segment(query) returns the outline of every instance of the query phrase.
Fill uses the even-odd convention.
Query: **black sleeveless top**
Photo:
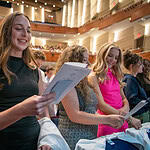
[[[28,67],[24,62],[22,58],[19,58],[10,56],[7,65],[9,70],[15,74],[17,76],[14,76],[12,80],[11,85],[8,84],[8,82],[4,76],[2,69],[0,69],[0,83],[4,85],[2,89],[1,91],[0,89],[0,112],[4,111],[17,104],[34,95],[38,95],[38,90],[39,92],[38,86],[38,82],[39,78],[37,69],[33,70]],[[21,119],[15,123],[6,128],[2,130],[0,130],[0,149],[3,150],[15,149],[16,150],[36,150],[37,148],[37,142],[40,129],[39,123],[38,122],[35,116],[29,116]]]

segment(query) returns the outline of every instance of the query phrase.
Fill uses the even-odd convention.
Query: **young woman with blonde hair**
[[[127,114],[129,111],[129,105],[127,100],[125,96],[124,95],[122,87],[123,87],[123,84],[121,80],[123,76],[122,69],[121,70],[122,58],[122,53],[119,47],[112,43],[105,43],[98,51],[96,57],[96,61],[93,65],[92,67],[92,71],[88,77],[88,80],[91,86],[95,92],[99,103],[98,104],[98,110],[97,112],[102,116],[104,116],[112,114],[119,114],[123,116]],[[116,129],[107,125],[98,124],[98,130],[97,135],[98,137],[103,136],[114,133],[115,132],[120,132],[125,131],[126,128],[128,128],[128,123],[126,122],[118,129]],[[137,129],[139,125],[140,128],[140,123],[138,125],[136,124]]]

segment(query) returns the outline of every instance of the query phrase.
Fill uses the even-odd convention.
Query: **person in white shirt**
[[[46,81],[48,82],[52,81],[50,79],[52,78],[54,70],[54,67],[50,65],[46,68]]]

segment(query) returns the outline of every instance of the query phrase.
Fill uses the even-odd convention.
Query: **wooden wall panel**
[[[142,4],[143,5],[139,4],[142,2],[137,2],[139,3],[132,5],[134,6],[130,8],[130,7],[123,10],[120,10],[115,13],[115,14],[106,16],[103,18],[98,19],[100,20],[96,20],[92,22],[90,22],[86,24],[78,29],[78,32],[81,33],[81,34],[86,32],[93,28],[99,27],[100,30],[112,25],[112,24],[117,23],[128,18],[131,18],[131,22],[143,17],[150,14],[150,3]]]
[[[77,34],[78,33],[78,29],[76,28],[63,27],[59,26],[54,26],[43,24],[31,23],[31,26],[33,31],[46,32],[52,33],[67,34]]]
[[[46,57],[46,61],[51,62],[56,62],[58,59],[61,53],[54,52],[42,51],[45,53]]]
[[[143,59],[147,59],[150,60],[150,51],[145,52],[147,51],[139,53],[137,54],[143,58]]]
[[[49,62],[56,62],[58,59],[61,53],[54,52],[44,51],[43,52],[45,53],[46,57],[46,61]],[[95,55],[89,55],[89,62],[92,63],[93,63],[95,59]]]
[[[113,24],[121,21],[128,18],[131,18],[131,21],[133,21],[143,17],[147,15],[150,15],[150,3],[146,3],[144,4],[136,4],[132,7],[130,9],[130,7],[126,9],[117,11],[115,14],[106,16],[102,20],[101,18],[97,20],[93,21],[90,22],[78,28],[70,28],[59,26],[52,26],[43,24],[31,23],[32,29],[34,31],[45,32],[54,33],[71,34],[77,34],[78,32],[82,34],[90,30],[90,29],[99,27],[99,29],[103,29],[107,27],[112,25]],[[78,16],[79,18],[79,15],[82,16],[82,13],[78,11],[79,12]],[[83,6],[80,6],[80,10],[82,7]],[[83,2],[83,0],[80,1]],[[80,2],[79,4],[81,4]],[[80,22],[79,23],[80,25]]]

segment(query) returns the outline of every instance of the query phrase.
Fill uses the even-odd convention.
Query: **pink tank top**
[[[122,108],[123,104],[122,99],[122,97],[120,93],[120,87],[119,83],[117,79],[113,74],[110,69],[108,69],[107,76],[108,76],[108,80],[105,80],[104,83],[100,84],[102,83],[99,83],[99,87],[103,96],[105,102],[113,107],[113,108],[118,109]]]
[[[105,80],[103,84],[99,83],[99,87],[103,96],[105,102],[113,107],[113,108],[118,109],[122,108],[123,106],[122,97],[120,93],[120,86],[118,81],[116,77],[115,77],[110,69],[108,69],[107,75],[109,80]],[[117,129],[111,127],[107,125],[99,124],[98,127],[97,137],[108,135],[116,132],[123,132],[124,130],[124,133],[126,128],[127,130],[128,126],[128,124],[125,120],[125,122],[121,128]],[[99,110],[97,112],[102,115],[106,115],[104,113]]]

